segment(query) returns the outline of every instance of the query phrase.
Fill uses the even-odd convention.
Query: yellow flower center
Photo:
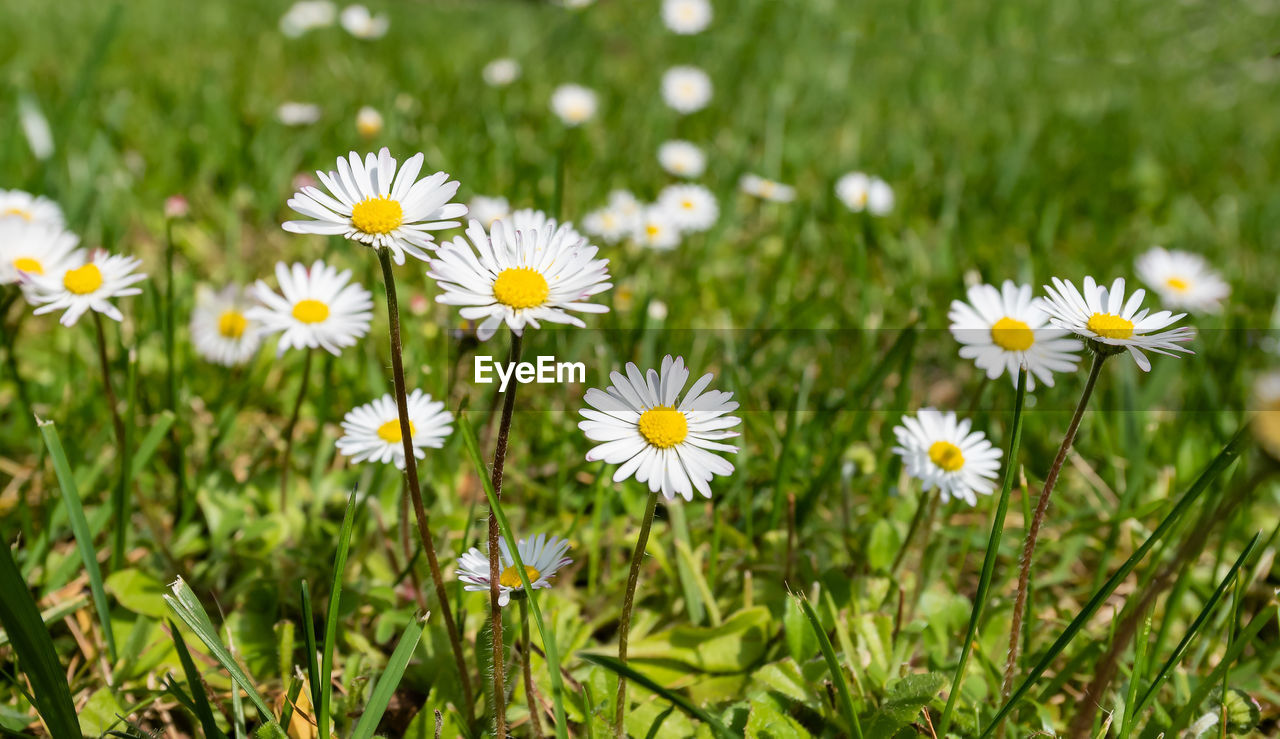
[[[11,207],[0,213],[0,217],[16,216],[22,218],[27,221],[33,220],[34,216],[31,212],[25,209],[17,207]]]
[[[1087,325],[1088,329],[1103,338],[1116,339],[1129,339],[1134,333],[1134,324],[1123,317],[1107,313],[1095,313],[1089,319]]]
[[[66,272],[63,279],[64,285],[70,292],[79,295],[85,295],[93,293],[103,285],[102,273],[96,264],[90,263]]]
[[[388,234],[398,228],[403,222],[403,209],[399,202],[387,196],[369,197],[353,206],[351,220],[354,227],[360,231],[369,234]]]
[[[1178,277],[1171,277],[1166,280],[1166,285],[1172,289],[1181,292],[1188,290],[1191,284],[1186,280]]]
[[[312,299],[304,299],[295,304],[292,311],[293,317],[302,323],[311,324],[323,322],[328,318],[330,312],[328,306],[324,303],[320,301]]]
[[[642,414],[638,422],[638,428],[642,435],[651,445],[663,449],[670,448],[684,441],[688,434],[687,420],[684,414],[671,406],[655,406]]]
[[[389,444],[400,443],[403,439],[399,418],[383,423],[377,430],[378,436]],[[410,420],[409,427],[411,436],[416,433],[416,427]]]
[[[524,267],[504,269],[493,283],[493,293],[496,300],[503,304],[516,309],[532,308],[542,305],[549,295],[549,286],[544,276],[536,270]]]
[[[523,584],[517,569],[514,565],[503,570],[500,576],[499,581],[501,586],[511,588],[521,588]],[[530,566],[526,565],[524,569],[530,584],[532,584],[541,577],[541,573],[536,569]]]
[[[44,275],[42,264],[37,260],[30,257],[18,257],[13,260],[13,265],[18,271],[39,275]]]
[[[227,310],[220,315],[218,323],[218,330],[221,336],[230,339],[239,339],[244,333],[247,327],[247,320],[241,312],[234,310]]]
[[[993,343],[1008,351],[1024,351],[1030,348],[1034,342],[1034,333],[1025,322],[1009,317],[1003,317],[993,325],[990,331]]]
[[[654,238],[659,234],[661,230],[660,226],[653,224],[648,224],[645,228],[646,233],[650,238]]]
[[[681,200],[681,205],[684,209],[688,210],[692,210],[695,206],[692,200],[687,199]]]
[[[955,445],[946,441],[936,441],[929,447],[929,456],[932,462],[940,468],[948,472],[953,472],[962,468],[965,461],[961,450]]]

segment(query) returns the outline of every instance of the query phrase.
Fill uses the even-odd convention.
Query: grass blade
[[[315,638],[313,609],[307,581],[303,580],[300,584],[300,592],[304,625],[305,644],[307,651],[307,663],[311,705],[318,706],[320,701],[319,696],[320,676],[317,647]]]
[[[1244,650],[1267,624],[1280,613],[1280,608],[1274,602],[1256,615],[1235,640],[1214,669],[1198,686],[1176,717],[1169,732],[1169,736],[1179,736],[1182,729],[1191,719],[1193,714],[1214,688],[1218,686],[1228,667],[1238,659]]]
[[[225,739],[225,734],[218,728],[203,681],[178,628],[170,621],[169,628],[189,687],[192,704],[190,708],[199,720],[206,739]]]
[[[598,654],[582,653],[578,655],[585,660],[611,671],[619,676],[660,696],[677,707],[689,716],[706,724],[717,737],[728,737],[733,736],[720,721],[685,698],[661,685],[614,657]]]
[[[371,739],[386,709],[421,638],[426,620],[425,616],[420,619],[415,618],[405,630],[399,641],[382,674],[377,680],[372,689],[363,713],[351,735],[351,739]]]
[[[335,558],[332,587],[330,592],[325,627],[325,634],[321,657],[321,665],[320,676],[322,681],[319,692],[320,700],[317,713],[320,739],[329,739],[329,718],[332,696],[333,649],[335,643],[343,575],[348,553],[354,518],[357,490],[353,488],[349,498],[341,529]]]
[[[828,636],[807,598],[794,594],[790,595],[798,601],[810,625],[818,640],[821,651],[836,689],[841,710],[845,715],[846,720],[854,734],[861,739],[863,735],[852,701],[847,682]]]

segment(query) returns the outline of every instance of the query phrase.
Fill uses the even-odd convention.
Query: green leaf
[[[719,720],[693,704],[683,696],[661,685],[614,657],[597,654],[580,653],[581,658],[600,666],[652,692],[670,702],[690,717],[703,722],[719,737],[727,737],[731,736],[727,729]]]
[[[766,607],[756,606],[736,613],[717,627],[677,626],[669,630],[648,636],[644,639],[629,645],[628,653],[629,659],[650,659],[673,660],[707,673],[726,673],[743,671],[760,661],[764,654],[770,635],[771,617]]]
[[[819,647],[817,639],[809,625],[801,607],[795,599],[787,598],[784,603],[783,625],[785,639],[789,654],[797,663],[804,663],[818,655]]]
[[[915,720],[923,708],[930,703],[946,683],[946,677],[940,673],[926,673],[924,674],[911,674],[889,684],[886,697],[879,709],[874,715],[868,729],[868,736],[877,737],[887,737],[892,736]]]
[[[897,553],[902,546],[901,537],[898,531],[888,519],[880,518],[873,525],[866,546],[866,553],[868,565],[873,571],[882,572],[887,571],[893,562]]]
[[[112,594],[117,602],[126,609],[134,613],[157,619],[164,619],[169,615],[164,600],[165,589],[163,584],[154,577],[137,569],[130,568],[117,571],[107,577],[104,584],[106,590]]]
[[[746,736],[762,739],[807,739],[812,736],[802,725],[786,713],[787,702],[772,694],[766,693],[751,700],[745,731]]]

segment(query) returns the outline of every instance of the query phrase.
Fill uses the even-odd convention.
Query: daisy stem
[[[1102,366],[1108,355],[1100,352],[1095,352],[1089,375],[1060,447],[1042,486],[1036,508],[1027,531],[1020,563],[1019,577],[1010,629],[1010,640],[1001,694],[1006,702],[1012,691],[1014,675],[1017,668],[1021,631],[1030,580],[1030,571],[1039,532],[1045,516],[1051,495],[1066,457],[1073,443],[1089,400],[1097,382]],[[1010,459],[1006,463],[1011,465],[1015,462]]]
[[[284,431],[284,438],[285,446],[282,454],[281,469],[280,509],[283,513],[287,509],[288,497],[288,482],[292,461],[293,439],[295,429],[308,388],[314,350],[307,348],[297,397]]]
[[[628,638],[635,595],[641,565],[649,536],[651,525],[655,514],[658,494],[651,492],[648,497],[645,511],[631,562],[619,628],[619,660],[625,665],[627,661]],[[625,738],[624,723],[626,704],[626,678],[619,676],[614,722],[614,736],[620,739]]]
[[[526,698],[530,719],[532,735],[538,739],[543,738],[543,734],[538,715],[539,711],[535,694],[532,673],[532,659],[533,651],[530,633],[527,599],[521,598],[519,602],[521,625],[522,666]]]
[[[111,415],[117,444],[122,444],[125,436],[125,427],[119,413],[118,402],[110,377],[110,365],[107,354],[105,333],[100,314],[96,311],[92,311],[95,326],[98,352],[103,380],[104,392]],[[127,460],[121,463],[126,464]]]
[[[395,393],[401,430],[409,492],[423,548],[426,553],[437,597],[440,604],[462,688],[465,705],[463,713],[470,720],[474,702],[470,677],[454,617],[450,607],[429,524],[429,518],[422,499],[416,460],[413,450],[404,375],[398,308],[391,257],[388,249],[382,248],[377,250],[383,274],[389,318],[389,329]]]
[[[488,542],[492,644],[493,656],[493,695],[497,737],[506,737],[504,654],[502,608],[499,603],[501,566],[500,535],[496,514],[491,506],[488,521]],[[503,472],[518,383],[512,383],[504,394],[502,412],[495,447],[491,478],[495,501],[501,501]],[[522,345],[522,337],[512,331],[508,366],[514,367],[520,360]]]

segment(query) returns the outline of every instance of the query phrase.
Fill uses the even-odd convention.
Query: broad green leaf
[[[762,658],[769,638],[771,617],[766,607],[758,606],[737,612],[718,627],[678,626],[666,631],[651,635],[629,646],[629,659],[657,659],[677,661],[704,672],[717,673],[736,672],[748,669]]]
[[[153,576],[133,568],[119,570],[107,577],[104,583],[105,590],[112,595],[121,606],[134,613],[156,619],[168,618],[169,612],[164,601],[165,585]]]
[[[901,546],[901,536],[893,524],[888,519],[882,518],[873,523],[866,547],[866,554],[869,567],[874,571],[881,572],[888,570]]]
[[[772,694],[765,693],[751,700],[749,713],[744,734],[750,739],[806,739],[812,735],[798,722],[786,713],[787,701]]]
[[[946,677],[940,673],[925,673],[923,674],[912,674],[890,683],[887,690],[886,698],[873,716],[867,731],[869,737],[892,737],[899,730],[913,722],[924,707],[934,699],[946,683]]]
[[[784,603],[784,613],[783,617],[784,635],[789,654],[797,662],[805,662],[817,656],[819,649],[817,638],[810,627],[801,607],[794,598],[787,598]]]

